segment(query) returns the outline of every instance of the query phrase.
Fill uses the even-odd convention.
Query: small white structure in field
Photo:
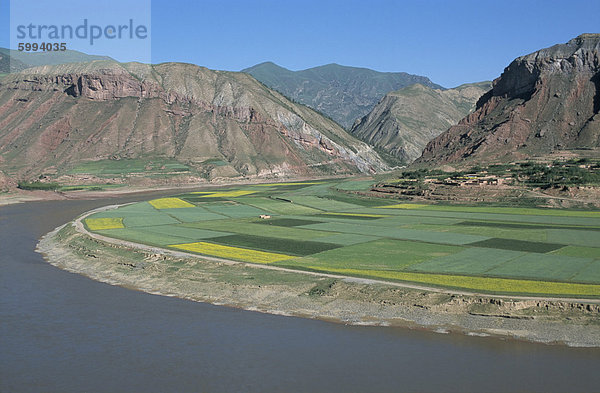
[[[262,219],[269,219],[272,217],[269,215],[261,214],[259,217]]]

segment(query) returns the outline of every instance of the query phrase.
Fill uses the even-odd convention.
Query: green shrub
[[[61,186],[57,183],[47,183],[36,181],[34,182],[18,182],[18,188],[24,190],[39,190],[52,191],[56,190]]]

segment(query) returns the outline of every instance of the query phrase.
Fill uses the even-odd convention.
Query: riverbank
[[[0,206],[22,203],[57,200],[86,199],[92,199],[115,198],[129,195],[173,190],[175,192],[181,191],[182,192],[199,189],[206,190],[228,186],[269,183],[275,181],[281,182],[290,181],[298,182],[303,181],[312,181],[347,177],[343,175],[332,175],[330,176],[324,176],[284,178],[263,178],[259,179],[253,178],[233,180],[225,179],[218,179],[210,182],[154,185],[126,185],[116,188],[108,188],[100,190],[86,189],[67,191],[21,190],[23,189],[13,188],[4,192],[0,192]]]
[[[87,276],[96,280],[150,293],[268,313],[320,319],[348,324],[396,326],[473,335],[503,337],[538,342],[564,344],[571,346],[600,347],[600,305],[592,303],[505,298],[479,295],[455,294],[443,291],[430,291],[371,281],[329,275],[309,274],[302,272],[267,269],[261,266],[163,252],[153,248],[139,249],[91,237],[78,231],[74,225],[68,224],[49,233],[41,239],[38,249],[50,263],[60,268]]]
[[[22,203],[57,200],[72,200],[93,199],[114,198],[136,194],[156,192],[173,190],[175,192],[180,191],[194,190],[200,188],[208,188],[221,187],[230,183],[224,184],[209,184],[187,185],[175,186],[169,185],[158,187],[142,187],[126,186],[114,189],[108,189],[100,191],[92,190],[56,191],[48,191],[36,190],[32,191],[16,189],[0,194],[0,206]]]

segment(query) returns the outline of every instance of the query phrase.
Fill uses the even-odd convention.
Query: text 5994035
[[[57,51],[67,51],[67,44],[63,42],[62,43],[54,42],[44,42],[40,43],[34,42],[18,42],[18,50],[28,52],[36,52],[40,51],[44,52]]]

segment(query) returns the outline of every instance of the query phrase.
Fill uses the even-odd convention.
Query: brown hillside
[[[175,160],[214,177],[298,176],[364,172],[374,172],[387,167],[370,147],[349,135],[338,125],[306,107],[291,102],[281,95],[267,88],[247,74],[212,70],[188,64],[168,63],[153,66],[135,63],[121,64],[109,61],[94,62],[32,68],[7,76],[0,81],[0,168],[13,177],[31,178],[50,169],[60,174],[83,162],[113,159],[130,159],[155,157]]]
[[[507,161],[524,159],[535,156],[544,156],[564,150],[600,147],[600,34],[584,34],[564,44],[553,46],[516,59],[507,67],[499,78],[494,81],[492,90],[484,95],[477,104],[477,110],[433,140],[427,146],[417,164],[440,165],[447,163]]]

